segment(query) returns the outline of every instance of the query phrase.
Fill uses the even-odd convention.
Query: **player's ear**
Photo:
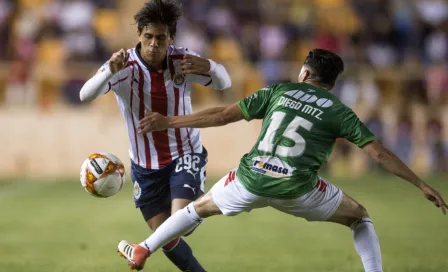
[[[302,82],[306,81],[310,76],[311,74],[309,70],[304,67],[302,67],[301,71],[298,77],[298,81],[299,83]]]
[[[304,81],[308,80],[311,76],[311,71],[309,69],[305,69],[304,74],[304,76],[303,81]]]

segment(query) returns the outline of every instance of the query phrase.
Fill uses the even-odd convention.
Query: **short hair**
[[[167,26],[169,33],[171,37],[175,37],[177,29],[177,23],[179,19],[182,15],[182,7],[180,3],[174,0],[152,0],[145,3],[143,7],[135,14],[134,19],[137,25],[140,34],[144,28],[150,24],[163,24]]]
[[[312,73],[311,78],[320,83],[329,85],[333,86],[336,82],[337,78],[344,70],[344,65],[343,61],[340,56],[330,51],[323,49],[314,49],[309,52],[304,64],[310,68]]]

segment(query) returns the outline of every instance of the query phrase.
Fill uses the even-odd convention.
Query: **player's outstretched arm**
[[[236,122],[242,120],[244,117],[238,104],[236,103],[231,105],[223,107],[216,107],[204,110],[190,115],[180,116],[165,116],[155,112],[146,112],[145,117],[141,119],[138,126],[139,132],[143,134],[148,132],[164,130],[170,128],[183,128],[187,127],[194,128],[201,128],[223,126],[229,123]]]
[[[92,101],[101,95],[106,93],[110,89],[109,82],[115,74],[126,67],[129,58],[129,54],[123,48],[121,50],[113,54],[110,60],[102,67],[100,69],[97,74],[85,83],[80,92],[80,100],[84,102],[88,102]]]
[[[446,214],[446,210],[448,207],[438,192],[432,188],[422,180],[410,169],[393,153],[391,151],[384,147],[376,141],[372,141],[363,147],[363,150],[373,159],[380,165],[389,172],[401,178],[406,180],[417,187],[422,190],[426,198],[427,199],[435,204],[436,206],[441,208],[443,213]]]

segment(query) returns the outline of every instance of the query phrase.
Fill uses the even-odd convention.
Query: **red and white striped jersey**
[[[127,67],[113,76],[109,83],[109,88],[114,91],[119,107],[125,120],[130,142],[130,157],[134,163],[148,169],[160,169],[178,157],[188,153],[201,153],[203,148],[199,129],[185,128],[153,132],[142,135],[138,133],[137,126],[140,119],[144,117],[145,110],[156,112],[168,116],[175,116],[192,114],[192,107],[190,93],[192,83],[195,82],[207,86],[213,82],[209,75],[182,75],[179,63],[185,54],[198,55],[185,48],[169,47],[163,69],[159,71],[151,71],[139,54],[139,45],[135,48],[128,50],[130,56]]]

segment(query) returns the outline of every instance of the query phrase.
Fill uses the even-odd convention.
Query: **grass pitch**
[[[132,188],[129,179],[124,191],[109,199],[99,199],[89,196],[82,188],[77,179],[58,182],[46,182],[10,180],[0,182],[0,271],[17,272],[79,272],[111,272],[128,270],[125,261],[115,254],[117,243],[122,239],[138,243],[150,234],[139,212],[133,206]],[[363,271],[361,263],[354,249],[350,231],[344,227],[328,223],[312,223],[280,213],[269,208],[233,217],[216,217],[206,220],[187,241],[192,247],[197,257],[208,271],[256,272],[265,271],[335,271],[340,272]],[[424,199],[421,193],[411,186],[389,176],[367,176],[354,180],[332,180],[343,190],[366,206],[374,222],[381,243],[385,271],[397,272],[412,271],[418,272],[433,271],[441,272],[448,271],[448,218]],[[176,271],[175,267],[168,261],[161,251],[149,258],[145,271]],[[448,199],[448,180],[438,177],[428,180]],[[209,186],[218,180],[208,178]]]

